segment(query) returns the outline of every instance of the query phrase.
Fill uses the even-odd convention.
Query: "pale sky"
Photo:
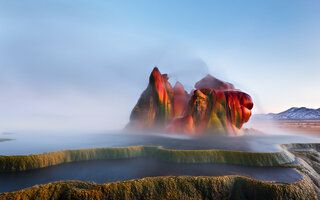
[[[149,74],[154,66],[158,66],[162,73],[168,73],[172,83],[179,79],[190,91],[195,82],[208,73],[221,79],[232,83],[238,88],[251,95],[255,104],[254,113],[280,112],[294,106],[301,107],[320,108],[320,1],[316,0],[303,1],[299,0],[231,1],[113,1],[84,0],[70,1],[60,0],[44,1],[38,0],[22,1],[12,0],[8,1],[0,0],[0,131],[56,129],[67,130],[107,130],[123,128],[128,121],[131,110],[147,85]]]

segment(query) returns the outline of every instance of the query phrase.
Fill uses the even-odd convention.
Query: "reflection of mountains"
[[[293,107],[285,111],[279,113],[259,114],[254,115],[254,118],[261,119],[267,119],[286,120],[320,120],[320,108],[316,109],[312,109],[304,107]]]

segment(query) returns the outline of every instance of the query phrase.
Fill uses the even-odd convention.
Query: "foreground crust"
[[[145,178],[137,180],[123,181],[107,184],[98,184],[76,181],[72,181],[56,182],[44,185],[32,187],[24,190],[0,194],[0,199],[6,200],[17,199],[23,200],[25,199],[44,200],[49,199],[53,200],[58,199],[75,200],[96,199],[94,200],[111,199],[260,199],[317,199],[312,182],[305,175],[300,182],[286,184],[288,183],[263,182],[240,176],[225,176],[221,177],[163,177]]]

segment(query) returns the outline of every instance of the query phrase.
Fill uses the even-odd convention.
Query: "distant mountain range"
[[[293,107],[285,111],[279,113],[259,114],[254,115],[254,118],[259,119],[267,119],[286,120],[320,120],[320,108],[316,109],[312,109],[304,107]]]

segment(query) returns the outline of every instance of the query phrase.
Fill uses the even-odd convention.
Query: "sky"
[[[43,1],[39,0],[20,1],[16,0],[0,0],[0,131],[31,130],[112,130],[124,127],[128,121],[131,110],[148,83],[149,74],[154,66],[158,66],[162,73],[168,73],[172,85],[178,80],[184,84],[187,90],[191,90],[194,84],[208,73],[222,80],[230,82],[243,91],[251,95],[255,104],[253,113],[279,112],[292,107],[320,108],[320,1],[316,0],[303,1],[299,0],[231,1],[226,0],[198,1],[176,0],[146,1],[54,0]]]

